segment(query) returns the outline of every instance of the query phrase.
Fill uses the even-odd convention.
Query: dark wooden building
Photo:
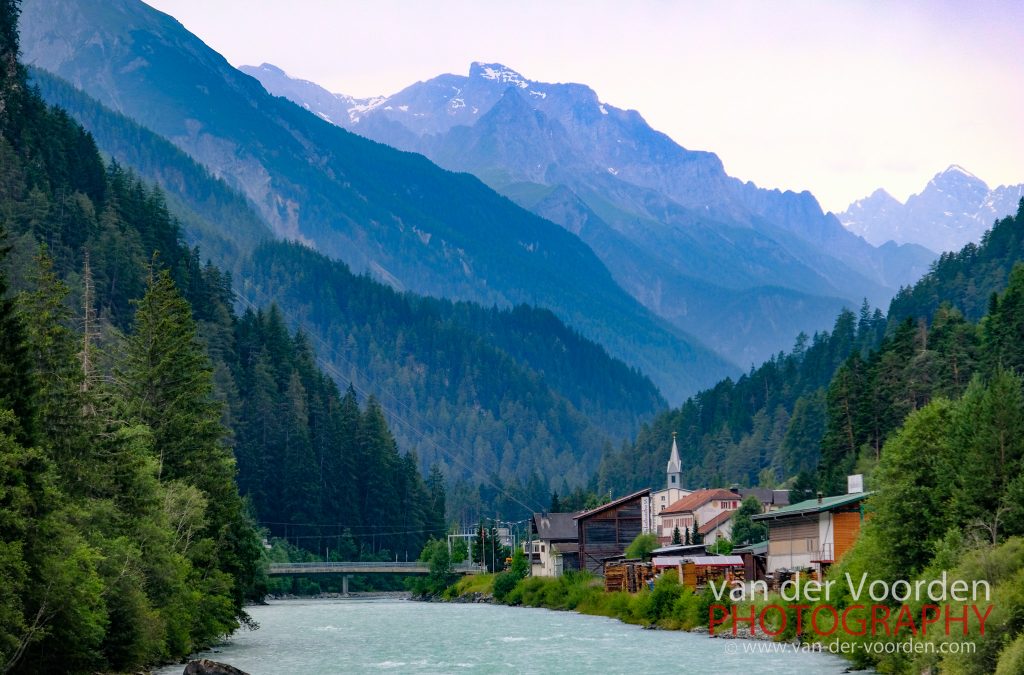
[[[580,514],[576,518],[580,569],[584,569],[603,576],[605,559],[623,555],[624,551],[643,530],[645,513],[644,504],[650,495],[650,489],[645,489]],[[647,514],[650,511],[648,503]]]
[[[767,541],[763,541],[733,549],[732,553],[739,556],[743,559],[744,567],[744,578],[748,581],[761,581],[766,579],[767,573],[767,563],[768,549],[769,545]]]

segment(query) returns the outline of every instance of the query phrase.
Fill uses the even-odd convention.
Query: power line
[[[401,527],[405,525],[401,524],[369,525],[349,525],[333,523],[299,523],[280,521],[273,521],[257,520],[256,522],[261,525],[269,525],[295,527],[338,528],[351,529],[366,529],[386,527]],[[447,526],[443,529],[447,530]]]

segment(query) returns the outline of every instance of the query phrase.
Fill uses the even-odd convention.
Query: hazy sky
[[[344,0],[147,0],[172,15],[235,65],[272,62],[292,75],[317,82],[330,90],[360,96],[394,93],[408,84],[446,72],[466,74],[471,61],[500,62],[539,82],[586,82],[606,103],[639,110],[649,123],[687,148],[716,151],[731,175],[767,187],[813,191],[827,210],[843,210],[849,202],[883,186],[900,199],[920,190],[933,174],[956,162],[993,185],[1024,182],[1024,2],[1013,0],[885,2],[852,1],[764,2],[623,0],[487,2],[483,0]]]

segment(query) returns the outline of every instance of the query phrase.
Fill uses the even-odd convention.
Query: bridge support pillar
[[[352,575],[342,575],[342,595],[345,597],[349,597],[349,581]]]

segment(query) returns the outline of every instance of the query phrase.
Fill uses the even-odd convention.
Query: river
[[[425,603],[401,600],[282,600],[251,608],[251,615],[262,625],[258,631],[239,631],[231,640],[202,656],[230,664],[254,675],[385,672],[408,673],[640,673],[646,672],[817,675],[843,672],[850,664],[831,655],[799,653],[743,653],[748,641],[711,639],[706,636],[676,631],[645,630],[615,620],[566,612],[476,604]],[[183,667],[179,665],[158,670],[159,675],[181,674]]]

